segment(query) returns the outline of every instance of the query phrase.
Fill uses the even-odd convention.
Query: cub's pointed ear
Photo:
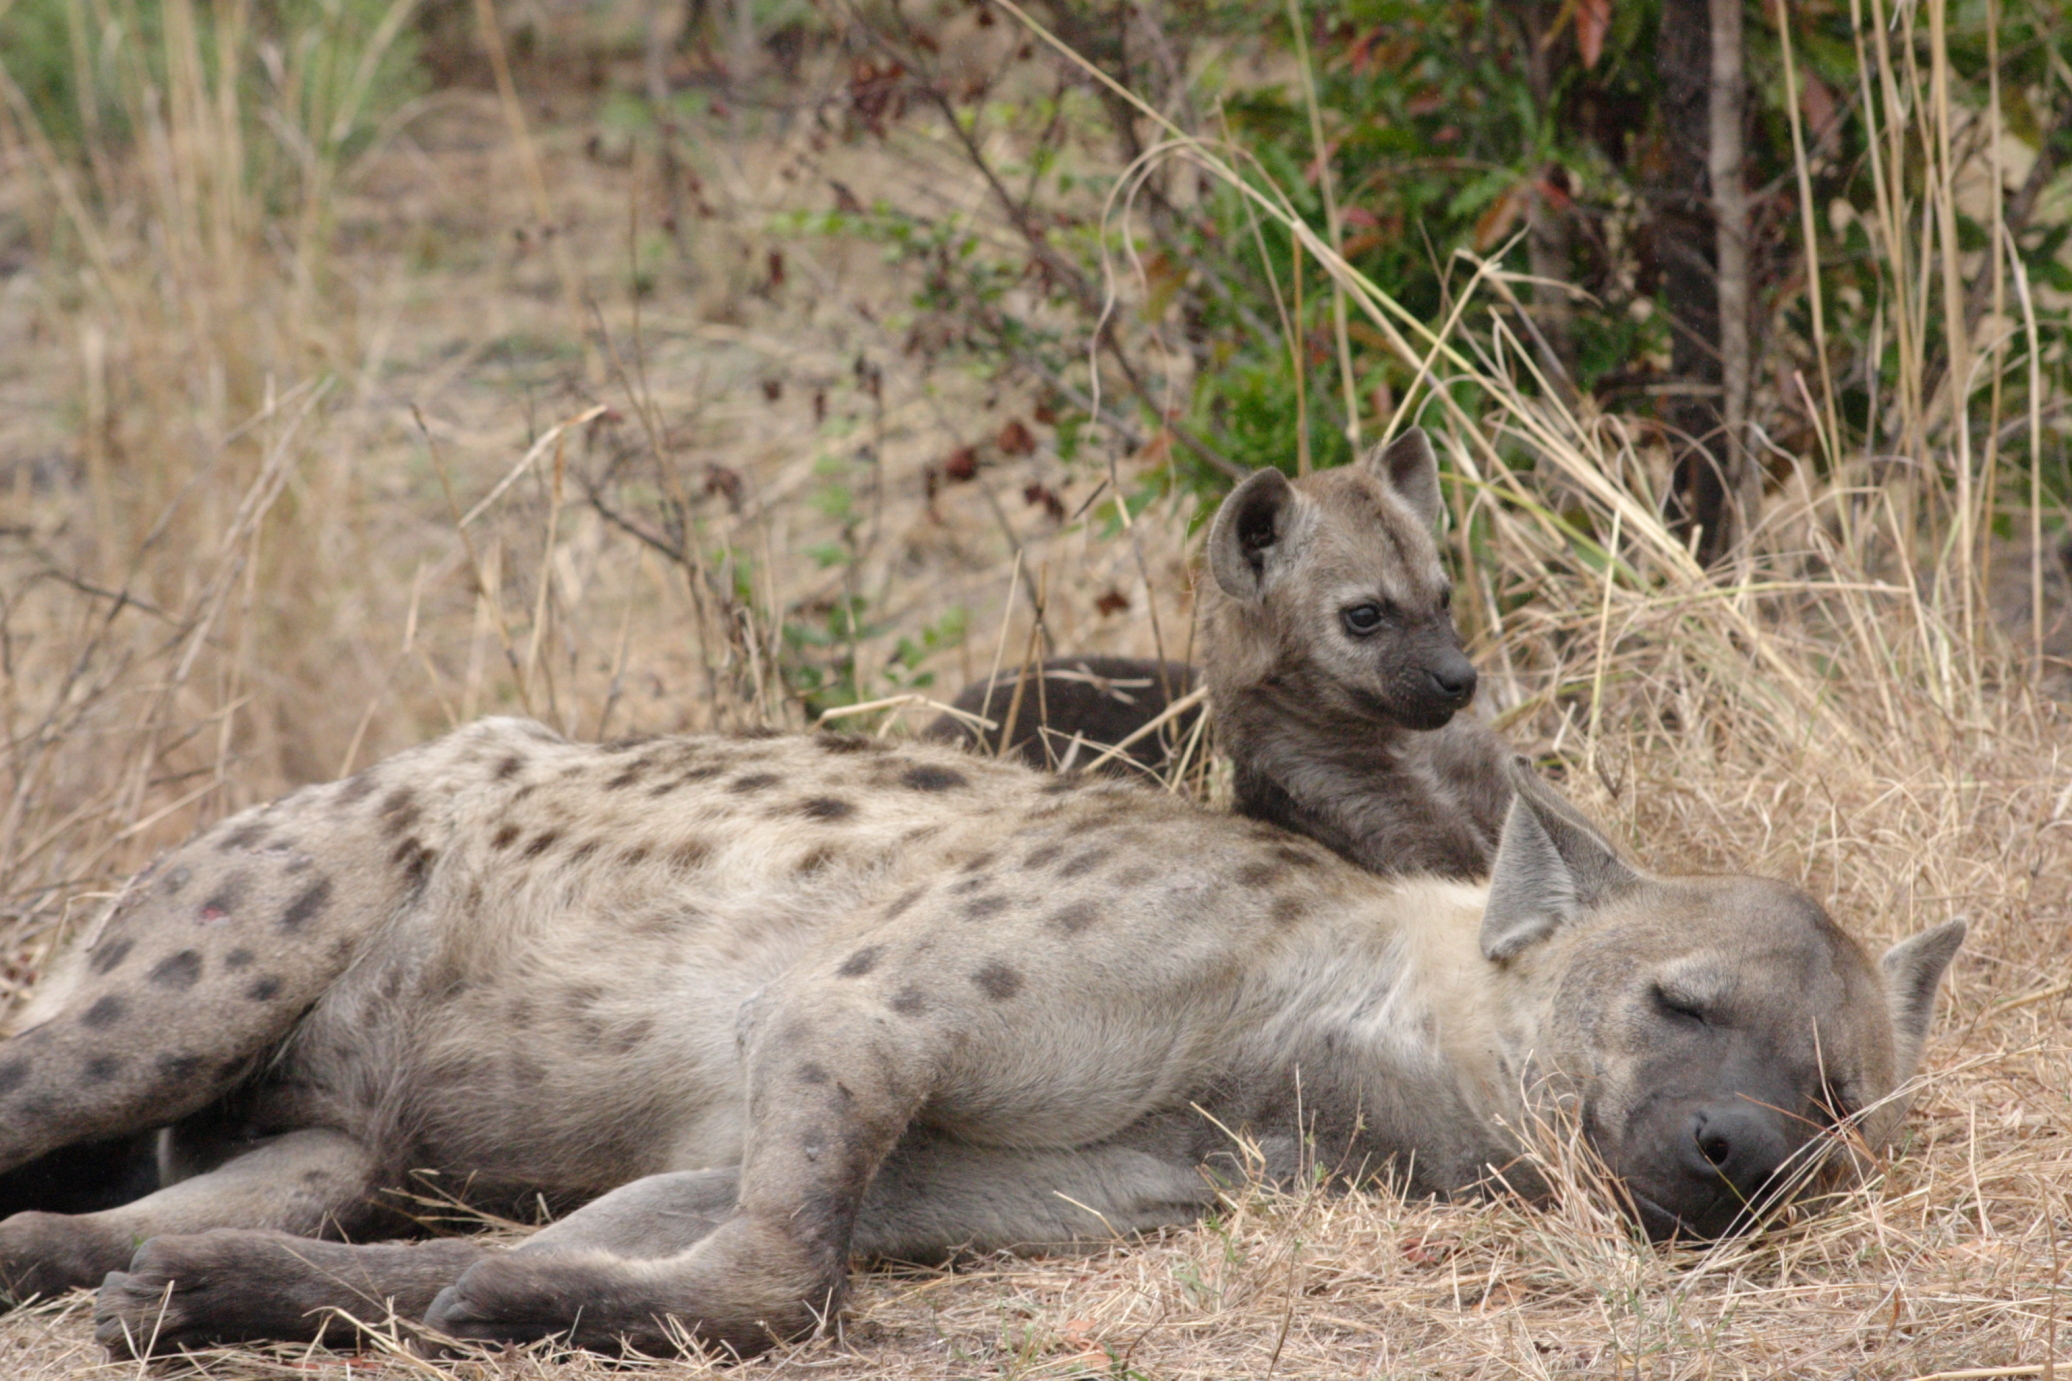
[[[1270,467],[1255,471],[1226,498],[1214,518],[1208,541],[1208,555],[1211,572],[1220,588],[1233,599],[1251,602],[1259,597],[1268,562],[1285,553],[1296,494],[1283,472]]]
[[[1923,1050],[1942,978],[1967,934],[1967,922],[1960,918],[1931,928],[1893,946],[1882,957],[1880,963],[1894,1032],[1896,1075],[1901,1083],[1911,1078]]]
[[[1513,759],[1509,774],[1515,793],[1502,831],[1480,933],[1481,950],[1489,960],[1508,960],[1552,934],[1559,926],[1637,885],[1642,880],[1601,833],[1539,778],[1522,759]]]
[[[1440,494],[1437,464],[1428,436],[1422,428],[1412,427],[1391,443],[1370,453],[1365,463],[1376,474],[1404,501],[1428,528],[1435,524],[1440,510]]]

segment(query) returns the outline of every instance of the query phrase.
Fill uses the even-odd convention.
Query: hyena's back
[[[948,751],[847,739],[668,739],[604,749],[565,743],[535,724],[488,720],[336,784],[307,789],[226,822],[171,854],[134,882],[95,938],[28,1014],[22,1035],[0,1050],[0,1170],[66,1144],[174,1122],[237,1093],[242,1135],[320,1124],[368,1137],[397,1165],[469,1167],[483,1192],[500,1183],[585,1195],[674,1163],[714,1164],[738,1153],[734,1027],[737,1004],[830,929],[870,922],[918,878],[981,849],[1001,818],[1043,809],[1060,784]],[[712,1108],[707,1124],[656,1132],[692,1106]]]

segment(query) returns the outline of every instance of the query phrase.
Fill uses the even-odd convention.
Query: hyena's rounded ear
[[[1897,944],[1885,952],[1880,962],[1894,1032],[1896,1075],[1901,1083],[1910,1078],[1919,1060],[1932,1019],[1936,996],[1946,970],[1967,935],[1967,922],[1960,918],[1929,929]]]
[[[1427,527],[1435,525],[1440,509],[1440,492],[1437,462],[1427,434],[1421,427],[1412,427],[1392,442],[1369,453],[1364,463],[1405,502]]]
[[[1627,891],[1642,880],[1601,832],[1536,774],[1524,758],[1513,758],[1508,774],[1515,793],[1502,831],[1479,935],[1481,951],[1491,960],[1507,960],[1553,934],[1561,925]]]
[[[1280,470],[1270,467],[1255,471],[1224,500],[1212,523],[1207,546],[1210,570],[1220,588],[1233,599],[1249,601],[1259,598],[1268,560],[1286,544],[1296,493]]]

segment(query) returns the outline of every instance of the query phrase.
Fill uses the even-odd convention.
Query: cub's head
[[[1858,1139],[1877,1149],[1891,1140],[1903,1115],[1944,970],[1965,936],[1964,922],[1952,921],[1900,943],[1875,962],[1805,892],[1781,882],[1751,877],[1650,877],[1629,866],[1598,831],[1522,766],[1494,869],[1479,941],[1485,955],[1519,980],[1537,1017],[1531,1058],[1581,1125],[1651,1238],[1712,1239],[1745,1229],[1810,1184],[1827,1182]]]
[[[1208,541],[1208,562],[1216,593],[1207,600],[1205,664],[1217,702],[1228,704],[1230,691],[1272,680],[1288,686],[1316,710],[1420,730],[1439,729],[1474,696],[1477,678],[1448,613],[1451,590],[1432,532],[1441,505],[1436,462],[1424,432],[1415,428],[1355,464],[1291,481],[1274,468],[1255,472],[1231,493],[1216,514]]]

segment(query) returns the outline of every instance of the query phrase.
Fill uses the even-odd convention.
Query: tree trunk
[[[1744,149],[1745,85],[1743,69],[1742,0],[1710,0],[1709,174],[1716,223],[1719,336],[1723,393],[1721,413],[1728,508],[1721,516],[1719,552],[1741,545],[1753,530],[1760,513],[1762,472],[1753,450],[1748,424],[1752,371],[1749,218]]]
[[[1727,489],[1724,470],[1713,449],[1721,442],[1722,378],[1716,272],[1717,233],[1708,173],[1711,156],[1711,96],[1710,0],[1664,0],[1658,39],[1659,104],[1665,155],[1662,179],[1655,190],[1651,238],[1672,333],[1671,379],[1659,409],[1676,458],[1666,509],[1674,530],[1687,537],[1697,528],[1699,560],[1708,563],[1721,553]]]

